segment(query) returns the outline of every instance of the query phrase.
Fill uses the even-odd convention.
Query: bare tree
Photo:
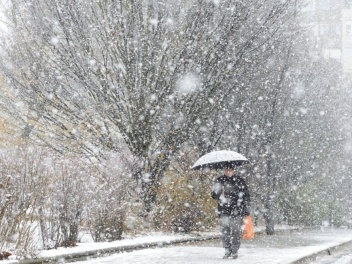
[[[22,121],[23,135],[43,141],[61,151],[71,148],[99,158],[104,151],[119,150],[118,139],[122,138],[133,154],[141,159],[141,167],[135,174],[139,189],[147,208],[154,199],[158,183],[173,154],[181,147],[182,143],[192,138],[199,127],[199,121],[206,117],[222,102],[233,86],[234,75],[244,71],[243,62],[254,49],[271,49],[265,43],[274,36],[290,12],[291,1],[272,0],[264,2],[257,0],[244,1],[234,0],[215,2],[206,0],[152,1],[137,0],[133,1],[117,1],[107,0],[93,2],[81,1],[22,1],[12,0],[9,10],[11,24],[10,35],[2,44],[2,68],[12,95],[3,100],[4,105],[11,101],[18,107],[6,107]]]
[[[271,49],[252,50],[251,54],[246,54],[241,70],[246,70],[235,75],[234,86],[231,93],[227,94],[226,101],[214,115],[209,116],[199,133],[200,146],[223,148],[232,148],[246,155],[253,163],[249,180],[253,188],[253,206],[261,208],[266,224],[266,230],[268,234],[273,234],[275,221],[280,217],[278,210],[285,210],[279,207],[278,194],[289,193],[293,189],[307,185],[314,181],[331,182],[325,177],[336,178],[345,173],[344,166],[336,166],[336,156],[343,164],[349,164],[340,150],[344,148],[345,140],[343,134],[342,124],[347,122],[349,96],[341,85],[341,67],[336,61],[324,59],[320,51],[315,49],[314,39],[310,39],[305,29],[299,25],[299,16],[292,15],[282,27],[278,28],[274,38],[268,40],[263,45],[269,45]]]

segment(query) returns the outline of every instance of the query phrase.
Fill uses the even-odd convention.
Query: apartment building
[[[352,0],[307,0],[304,9],[304,24],[308,26],[318,41],[319,47],[327,58],[339,60],[344,73],[349,75],[352,74]]]

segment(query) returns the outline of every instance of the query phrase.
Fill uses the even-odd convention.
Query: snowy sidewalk
[[[60,248],[56,250],[43,251],[38,257],[39,259],[28,260],[19,262],[15,261],[0,261],[0,264],[15,263],[43,263],[47,262],[56,263],[62,263],[69,262],[73,256],[76,261],[79,256],[86,261],[78,262],[82,264],[91,263],[117,263],[121,264],[134,263],[146,264],[153,263],[171,263],[175,264],[182,263],[194,264],[207,263],[221,263],[229,260],[222,260],[223,251],[220,241],[214,239],[220,237],[218,232],[204,233],[200,236],[194,235],[154,235],[119,241],[108,243],[80,243],[77,247],[71,248]],[[314,259],[310,257],[319,252],[326,254],[328,248],[333,252],[333,248],[349,241],[352,246],[352,230],[338,230],[324,229],[312,231],[292,231],[278,232],[273,236],[268,236],[261,234],[262,230],[257,230],[257,234],[253,240],[247,241],[243,241],[236,263],[256,264],[291,263],[302,263],[298,260],[307,260],[303,263],[309,263]],[[185,244],[188,241],[204,240],[209,238],[211,240],[199,243]],[[183,243],[182,245],[160,248],[160,246],[170,245],[175,243]],[[102,257],[113,252],[123,252],[118,254],[114,254],[110,256]],[[100,255],[102,258],[95,258]],[[278,226],[276,230],[281,230]]]

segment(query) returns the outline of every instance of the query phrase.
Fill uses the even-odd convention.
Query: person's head
[[[234,168],[230,167],[226,168],[225,168],[224,172],[225,176],[229,176],[229,177],[233,176],[235,171]]]

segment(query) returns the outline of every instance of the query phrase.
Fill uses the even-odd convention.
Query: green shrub
[[[207,229],[213,227],[217,224],[216,214],[215,213],[216,203],[210,196],[212,181],[209,177],[192,172],[184,171],[180,173],[169,171],[166,176],[159,190],[158,199],[158,203],[154,211],[154,223],[157,228],[165,229],[170,231],[179,232],[188,232]]]

